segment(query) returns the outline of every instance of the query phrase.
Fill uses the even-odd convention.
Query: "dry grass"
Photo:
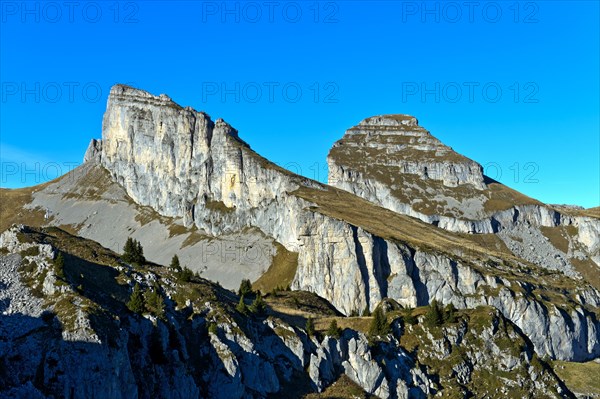
[[[256,290],[260,290],[263,292],[270,292],[278,287],[283,288],[290,286],[294,277],[295,276],[298,264],[298,253],[288,251],[284,246],[279,243],[275,243],[276,249],[276,253],[272,260],[271,265],[267,271],[257,280],[253,284],[253,288]]]
[[[312,393],[303,397],[306,399],[344,399],[348,398],[365,399],[376,399],[376,396],[366,393],[360,386],[353,382],[350,378],[343,374],[340,378],[321,393]]]
[[[555,373],[564,381],[569,389],[576,393],[581,394],[594,395],[594,397],[600,396],[600,363],[591,361],[586,363],[581,363],[558,361],[554,361],[553,364]]]
[[[315,204],[314,211],[349,223],[356,226],[360,226],[371,233],[383,238],[408,243],[415,247],[425,249],[431,249],[441,253],[450,254],[464,253],[466,247],[470,250],[470,257],[482,259],[486,259],[491,255],[499,257],[507,257],[506,253],[483,246],[471,235],[461,235],[437,228],[414,218],[396,213],[376,205],[345,191],[330,187],[320,190],[302,186],[297,190],[293,194]],[[512,260],[517,260],[513,255]]]
[[[552,245],[564,253],[568,253],[570,240],[570,237],[574,237],[577,233],[577,229],[573,226],[545,227],[541,225],[540,229],[544,236],[548,238]]]
[[[570,261],[575,268],[583,277],[588,283],[600,291],[600,269],[592,260],[588,258],[584,259],[571,258]]]
[[[52,182],[50,182],[33,187],[29,187],[17,189],[6,189],[0,188],[0,232],[4,231],[9,228],[12,224],[25,224],[31,226],[40,226],[47,222],[44,217],[45,211],[41,209],[25,209],[24,206],[32,202],[32,194],[37,191],[41,190]]]

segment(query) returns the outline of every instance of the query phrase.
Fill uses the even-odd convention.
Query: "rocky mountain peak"
[[[477,189],[485,189],[482,167],[474,161],[455,152],[452,148],[445,145],[419,125],[416,118],[406,114],[377,115],[365,119],[357,125],[347,130],[342,139],[335,143],[328,156],[330,172],[334,174],[331,184],[339,185],[340,180],[352,180],[359,175],[367,178],[377,176],[381,179],[393,179],[404,175],[417,176],[424,181],[430,180],[441,181],[445,187],[453,187],[469,185]],[[344,176],[349,169],[355,172],[352,176]],[[343,185],[341,188],[349,189]]]
[[[123,84],[115,84],[110,91],[107,104],[123,102],[133,103],[137,102],[158,105],[166,105],[182,108],[177,104],[168,96],[166,94],[154,95],[146,91]]]
[[[418,120],[414,117],[409,115],[403,114],[391,114],[387,115],[382,115],[374,116],[367,118],[363,120],[358,124],[361,126],[418,126]]]

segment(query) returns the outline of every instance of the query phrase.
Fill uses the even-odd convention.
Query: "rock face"
[[[443,144],[423,128],[418,125],[416,118],[406,115],[382,115],[368,118],[362,121],[356,126],[348,130],[344,138],[336,143],[330,151],[330,160],[338,159],[342,167],[347,162],[352,164],[371,167],[384,166],[392,172],[391,177],[400,174],[406,174],[415,175],[423,180],[435,180],[448,187],[456,187],[467,184],[477,189],[485,189],[485,185],[482,167],[474,161],[462,156]],[[336,162],[330,162],[330,184],[339,181],[345,183],[346,177],[351,178],[353,170],[346,174],[343,168],[336,168]]]
[[[462,314],[447,327],[442,340],[433,338],[432,333],[439,337],[441,327],[428,328],[422,323],[404,327],[399,319],[394,322],[394,333],[380,338],[378,343],[370,343],[364,333],[345,328],[340,337],[309,338],[303,330],[283,322],[275,313],[258,317],[237,312],[232,307],[239,298],[204,280],[178,285],[165,269],[137,270],[126,264],[103,265],[94,262],[100,259],[111,259],[113,255],[95,244],[55,230],[37,230],[18,225],[0,235],[0,283],[9,289],[0,291],[2,302],[0,354],[0,396],[10,398],[143,398],[157,396],[163,398],[232,398],[297,397],[299,385],[306,392],[323,390],[343,373],[369,393],[385,398],[403,399],[432,397],[442,390],[461,386],[466,395],[477,383],[477,373],[496,369],[502,372],[502,379],[493,377],[492,383],[522,388],[528,395],[558,398],[569,396],[555,376],[533,361],[531,346],[501,314],[490,308]],[[134,283],[146,291],[156,289],[166,298],[163,316],[147,311],[142,315],[126,310],[121,301]],[[421,341],[418,360],[428,361],[431,355],[443,360],[457,347],[464,352],[455,376],[446,376],[439,368],[419,365],[415,356],[404,349],[401,341],[410,335]],[[59,250],[53,246],[58,243],[72,249],[69,240],[77,240],[77,254],[90,254],[89,258],[65,252],[66,263],[59,270],[53,260]],[[200,295],[182,299],[181,293],[192,287],[201,288]],[[126,285],[105,281],[102,287],[93,282],[108,274]],[[490,387],[479,387],[476,391],[500,398]],[[36,297],[39,286],[44,286],[45,301]],[[490,311],[492,318],[478,315]],[[113,297],[97,293],[111,291]],[[74,278],[80,284],[74,289]]]
[[[527,242],[524,251],[519,244],[510,241],[510,236],[521,236],[522,231],[536,229],[541,237],[540,227],[573,226],[579,230],[577,240],[584,245],[585,255],[600,266],[599,234],[600,224],[597,219],[565,213],[523,195],[484,176],[480,165],[447,147],[420,126],[415,118],[407,115],[384,115],[365,119],[347,131],[342,139],[335,143],[328,156],[329,184],[341,188],[395,212],[415,217],[441,228],[454,232],[484,234],[505,233],[500,235],[517,255],[542,267],[562,270],[572,276],[574,268],[567,256],[552,249],[543,250],[535,240]],[[531,247],[540,253],[529,254]]]
[[[479,164],[453,151],[420,126],[415,118],[407,115],[384,115],[365,119],[356,126],[348,130],[342,139],[335,143],[328,156],[329,184],[337,186],[394,211],[415,217],[451,231],[474,233],[493,233],[519,222],[545,226],[555,226],[561,222],[559,214],[536,201],[521,195],[485,177]]]
[[[138,204],[151,207],[161,215],[183,218],[184,222],[214,236],[241,231],[249,226],[255,227],[298,254],[298,263],[292,287],[313,292],[327,299],[345,315],[368,307],[372,309],[387,296],[407,306],[425,305],[434,298],[463,307],[489,303],[486,286],[497,289],[494,272],[472,268],[471,263],[378,236],[361,227],[315,211],[313,201],[295,194],[299,190],[307,190],[314,195],[332,189],[281,169],[253,152],[233,128],[220,119],[213,123],[206,114],[178,106],[165,95],[157,96],[118,84],[111,91],[103,123],[101,164]],[[480,165],[455,153],[418,126],[414,117],[395,116],[368,118],[349,134],[352,151],[363,151],[364,159],[374,159],[386,168],[392,166],[413,177],[416,184],[424,179],[449,190],[467,190],[468,194],[486,192]],[[553,311],[541,306],[523,318],[524,314],[508,311],[518,305],[518,298],[502,297],[504,314],[525,330],[541,353],[563,359],[590,359],[600,354],[598,321],[585,309],[579,299],[575,303],[583,322],[571,322],[572,314],[553,316]],[[539,206],[522,204],[522,208],[510,208],[506,217],[555,224],[556,215]],[[536,334],[535,324],[548,330],[557,319],[559,325],[577,325],[572,334],[544,337]],[[593,304],[598,303],[596,291],[583,286],[578,294]],[[373,181],[357,179],[353,184],[344,188],[374,187],[373,193],[381,192]],[[527,308],[537,300],[524,299]],[[507,279],[502,285],[510,286],[514,283]],[[487,220],[491,229],[497,221]],[[527,212],[519,212],[529,206],[534,208]],[[361,139],[373,144],[362,145]]]

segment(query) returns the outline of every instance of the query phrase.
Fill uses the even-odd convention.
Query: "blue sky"
[[[590,207],[600,205],[599,3],[595,1],[477,2],[350,1],[206,2],[182,1],[108,2],[39,2],[1,1],[0,78],[2,85],[0,129],[1,187],[18,187],[40,183],[79,163],[90,139],[101,136],[101,121],[110,85],[125,82],[156,94],[165,93],[178,102],[227,120],[256,151],[286,168],[325,181],[328,148],[349,128],[367,116],[386,113],[414,114],[423,126],[446,144],[481,163],[490,176],[533,197],[549,203],[570,203]]]

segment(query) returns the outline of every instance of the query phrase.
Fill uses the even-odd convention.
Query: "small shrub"
[[[349,317],[358,317],[359,315],[359,314],[358,310],[354,309],[350,312]]]
[[[218,327],[217,323],[213,322],[210,322],[208,326],[208,332],[216,335],[218,332]]]
[[[411,308],[406,308],[403,314],[403,319],[405,323],[411,325],[415,325],[418,323],[418,319],[411,313],[413,313],[413,309]]]
[[[309,337],[313,337],[315,333],[314,321],[313,321],[312,317],[310,317],[306,320],[305,329],[306,333]]]
[[[456,310],[455,306],[451,303],[450,303],[445,307],[444,314],[444,321],[450,323],[454,323],[457,321],[456,314]]]
[[[368,305],[367,304],[364,310],[363,309],[362,315],[363,317],[367,317],[371,316],[371,312]]]
[[[65,263],[63,254],[60,251],[53,262],[54,268],[55,273],[57,277],[63,280],[66,278],[64,272],[64,267]]]
[[[330,336],[336,339],[340,338],[342,332],[341,328],[338,327],[337,323],[336,319],[332,320],[327,331],[326,335]]]
[[[36,245],[21,251],[20,252],[20,253],[22,257],[29,256],[35,256],[39,255],[39,247]]]

